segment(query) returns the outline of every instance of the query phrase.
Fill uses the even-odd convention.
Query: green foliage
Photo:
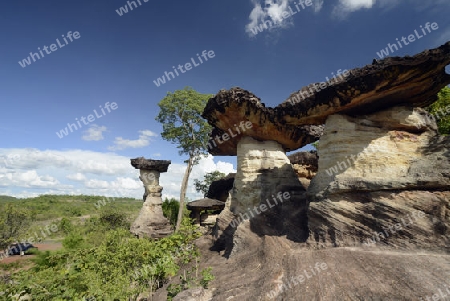
[[[111,229],[124,228],[129,228],[130,226],[130,222],[129,222],[126,214],[117,210],[109,208],[108,208],[101,212],[100,219],[99,219],[101,223],[105,225],[109,228]]]
[[[0,207],[0,249],[4,249],[8,247],[14,241],[19,239],[20,236],[26,233],[30,226],[32,221],[32,216],[30,211],[24,208],[19,207],[18,205],[9,203],[10,204],[2,205]]]
[[[31,212],[31,217],[38,222],[41,221],[47,221],[65,217],[68,218],[90,215],[97,211],[95,205],[99,201],[105,198],[101,196],[92,196],[80,195],[76,196],[70,195],[42,195],[38,197],[23,199],[16,199],[11,201],[10,197],[0,197],[0,209],[9,204],[14,204]],[[137,200],[133,198],[114,198],[114,202],[108,204],[100,209],[103,210],[106,208],[112,208],[130,215],[132,213],[137,215],[142,206],[142,200]]]
[[[446,86],[438,94],[438,100],[429,106],[427,109],[434,117],[437,121],[438,128],[440,133],[446,135],[450,134],[450,87]]]
[[[319,141],[318,139],[317,141],[316,141],[310,144],[317,150],[318,149]]]
[[[177,220],[177,216],[179,209],[179,203],[176,199],[172,198],[170,200],[166,198],[163,203],[162,206],[163,213],[165,217],[169,219],[170,223],[174,226],[175,226]]]
[[[210,172],[206,174],[205,174],[203,182],[196,179],[194,181],[195,188],[197,192],[202,192],[205,197],[206,197],[207,193],[212,182],[223,178],[226,176],[225,174],[217,170],[216,171]]]
[[[202,94],[189,87],[187,87],[182,90],[178,90],[174,92],[168,92],[166,96],[158,104],[160,111],[155,119],[163,125],[163,131],[161,134],[162,138],[176,144],[180,155],[188,155],[187,166],[182,182],[179,201],[180,203],[175,232],[179,231],[182,218],[185,201],[185,195],[190,174],[194,165],[197,165],[202,156],[207,156],[208,152],[207,148],[209,136],[212,128],[201,115],[208,100],[214,95]]]
[[[168,237],[156,241],[136,238],[125,228],[119,228],[112,230],[107,230],[99,218],[94,218],[92,222],[86,222],[82,231],[78,228],[70,233],[64,241],[64,245],[67,249],[52,253],[48,252],[40,252],[34,260],[35,265],[31,271],[22,271],[11,275],[11,282],[0,282],[0,291],[4,291],[8,297],[23,292],[30,293],[35,301],[54,300],[85,300],[89,298],[100,300],[135,300],[139,294],[149,289],[153,291],[167,282],[168,277],[173,277],[179,270],[181,265],[186,264],[198,258],[199,254],[192,240],[200,236],[196,226],[192,225],[187,218],[182,221],[180,231]],[[92,235],[101,240],[94,247],[88,243]],[[83,243],[79,244],[79,237],[85,237]],[[112,224],[117,224],[115,219]],[[102,236],[96,236],[100,232]]]
[[[65,217],[63,218],[62,218],[59,224],[59,227],[57,227],[63,231],[63,233],[67,234],[71,233],[74,229],[74,225],[72,224],[70,220]]]
[[[210,267],[209,267],[201,271],[202,279],[201,278],[200,283],[206,290],[208,287],[209,282],[215,279],[214,275],[211,272],[212,268]]]
[[[182,90],[177,90],[174,92],[168,92],[166,96],[158,104],[161,110],[155,119],[163,125],[163,131],[161,134],[162,138],[178,145],[180,155],[196,156],[202,153],[207,155],[207,151],[206,146],[208,142],[209,134],[212,128],[201,115],[207,102],[213,95],[211,94],[202,94],[194,90],[190,87],[187,87]]]
[[[79,233],[75,232],[71,232],[65,237],[62,243],[64,247],[65,248],[69,250],[79,249],[84,247],[86,245],[84,244],[85,240],[84,237]]]

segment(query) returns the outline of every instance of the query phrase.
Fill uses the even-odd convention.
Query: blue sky
[[[350,69],[370,64],[380,50],[404,36],[410,35],[428,22],[436,22],[439,28],[394,52],[391,56],[413,55],[426,49],[436,47],[450,40],[450,3],[446,0],[377,0],[339,0],[333,1],[313,0],[303,8],[299,1],[280,0],[190,1],[140,1],[132,11],[124,0],[92,1],[23,0],[4,3],[0,15],[0,32],[3,37],[0,79],[0,193],[23,197],[46,193],[125,195],[141,198],[143,189],[128,159],[140,156],[156,159],[173,160],[169,170],[161,179],[165,196],[178,196],[184,165],[175,146],[160,137],[161,125],[154,121],[159,109],[157,103],[169,92],[189,86],[202,93],[216,94],[219,90],[238,86],[253,92],[268,106],[276,106],[293,92],[311,83],[324,81],[339,69]],[[214,51],[215,56],[158,87],[152,82],[179,64],[188,63],[204,51]],[[218,169],[229,172],[236,168],[236,157],[209,157],[194,169],[192,179],[200,177],[206,172]],[[99,117],[60,139],[56,133],[83,116],[94,114],[95,109]],[[28,58],[29,53],[58,42],[64,46],[50,52],[23,68],[18,62]],[[254,35],[251,29],[265,21],[278,21],[276,26]],[[118,104],[115,110],[100,112],[107,102]],[[290,8],[297,13],[284,19],[279,17]],[[67,40],[68,32],[79,32],[79,39]],[[192,198],[199,196],[191,187],[188,195]],[[128,11],[120,16],[117,11],[126,6]]]

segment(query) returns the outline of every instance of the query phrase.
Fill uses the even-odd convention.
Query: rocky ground
[[[202,267],[211,266],[216,279],[210,283],[210,287],[206,292],[199,290],[186,291],[178,296],[176,300],[212,300],[216,301],[243,300],[286,300],[304,301],[319,300],[323,301],[332,300],[425,300],[438,293],[434,300],[450,300],[450,254],[443,251],[433,252],[427,251],[373,247],[350,247],[319,249],[308,248],[302,243],[295,243],[285,237],[267,236],[259,237],[244,229],[240,234],[246,236],[246,246],[237,254],[228,259],[215,251],[210,251],[211,237],[204,236],[197,241],[202,254]],[[153,300],[165,300],[164,287]],[[270,297],[271,290],[276,296]],[[310,271],[314,269],[315,275]]]

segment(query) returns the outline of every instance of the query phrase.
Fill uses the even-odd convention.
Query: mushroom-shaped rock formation
[[[257,140],[272,140],[278,142],[285,151],[292,151],[317,140],[321,136],[324,124],[328,116],[339,113],[354,115],[368,114],[395,106],[406,105],[417,107],[425,107],[436,100],[436,94],[446,85],[450,84],[450,75],[445,72],[445,67],[450,64],[450,41],[438,48],[425,51],[412,57],[395,57],[383,59],[365,67],[351,70],[349,76],[331,80],[326,83],[315,83],[316,90],[306,87],[290,95],[286,101],[274,108],[265,107],[258,97],[248,91],[238,88],[233,88],[227,91],[223,90],[209,100],[202,115],[214,127],[208,147],[211,154],[216,155],[236,155],[237,145],[242,136],[249,136]]]
[[[450,42],[435,49],[428,50],[411,57],[395,57],[387,58],[361,68],[352,69],[348,77],[329,82],[324,89],[317,89],[312,94],[310,88],[306,87],[290,95],[288,99],[275,108],[275,114],[278,122],[284,122],[297,125],[314,124],[324,124],[328,116],[338,113],[344,113],[350,115],[358,115],[367,114],[401,105],[408,105],[416,107],[424,107],[429,105],[437,99],[437,94],[442,88],[450,83],[450,75],[446,73],[445,69],[450,63]],[[316,88],[324,83],[315,83]]]
[[[187,203],[187,209],[191,211],[191,218],[195,218],[197,222],[197,223],[201,224],[201,212],[205,210],[209,210],[220,211],[224,209],[225,205],[225,203],[221,201],[214,199],[208,198],[204,198],[198,200]],[[215,223],[215,218],[214,221]]]
[[[208,190],[206,197],[219,200],[220,201],[224,202],[228,199],[229,191],[233,188],[234,180],[236,173],[230,173],[225,177],[221,179],[212,182]]]
[[[312,151],[308,152],[297,152],[288,156],[289,159],[300,181],[306,189],[309,187],[310,181],[316,174],[318,170],[318,156],[316,151]]]
[[[159,186],[160,172],[166,172],[172,161],[164,160],[150,160],[140,157],[135,159],[131,159],[131,165],[137,169],[140,169],[140,179],[144,184],[145,191],[144,196],[144,203],[138,217],[132,225],[130,231],[138,237],[159,238],[166,236],[172,233],[171,225],[168,219],[164,217],[162,209],[162,201],[161,194],[163,187]]]
[[[237,155],[237,171],[228,211],[228,203],[221,215],[229,212],[238,223],[230,222],[227,228],[232,239],[231,248],[239,242],[248,229],[259,235],[270,233],[281,235],[288,232],[286,226],[301,234],[298,241],[304,241],[305,234],[310,233],[308,240],[311,244],[323,242],[330,246],[345,245],[348,241],[357,242],[382,231],[381,225],[391,225],[399,222],[398,212],[407,217],[419,207],[426,218],[417,221],[404,236],[420,238],[410,244],[421,247],[427,247],[434,243],[448,249],[450,236],[447,225],[450,221],[448,196],[450,188],[450,154],[448,150],[449,138],[438,135],[435,123],[429,121],[423,108],[436,100],[436,94],[450,82],[450,75],[445,72],[445,67],[450,64],[450,42],[437,48],[425,51],[414,56],[389,58],[350,71],[348,76],[327,84],[304,97],[307,87],[291,95],[288,100],[274,108],[266,108],[255,95],[238,87],[227,91],[222,90],[207,103],[203,115],[214,128],[211,135],[215,138],[209,145],[211,155]],[[323,134],[319,147],[318,170],[306,193],[285,153],[318,139]],[[282,192],[289,192],[290,198],[268,210],[266,205]],[[404,232],[400,233],[395,238],[385,237],[384,245],[403,245]],[[430,197],[418,206],[419,197],[411,198],[410,194],[426,195]],[[248,124],[245,128],[237,129],[239,124]],[[245,216],[250,217],[250,223],[246,222]],[[321,132],[325,123],[325,134]]]
[[[275,141],[281,145],[284,151],[294,150],[317,140],[321,135],[323,131],[323,127],[314,125],[296,126],[278,122],[277,123],[274,109],[265,107],[260,101],[260,99],[248,91],[238,88],[233,88],[227,91],[222,90],[215,96],[209,100],[202,115],[210,124],[214,126],[208,145],[209,152],[214,155],[226,155],[233,156],[237,154],[237,146],[238,142],[242,136],[248,136],[261,141],[271,140]]]

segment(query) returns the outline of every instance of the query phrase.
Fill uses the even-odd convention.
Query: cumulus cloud
[[[347,16],[348,14],[356,11],[362,9],[369,9],[373,7],[375,3],[375,0],[339,0],[339,4],[333,8],[333,14],[338,17],[343,18]]]
[[[254,6],[249,16],[250,22],[246,26],[246,31],[250,37],[255,36],[255,33],[251,30],[267,21],[272,22],[273,26],[272,28],[286,28],[293,24],[292,18],[283,19],[282,16],[283,12],[288,11],[290,2],[293,2],[293,0],[265,0],[265,7],[262,7],[261,3],[257,0],[252,0],[252,3]]]
[[[57,189],[66,188],[71,188],[72,186],[66,184],[63,188],[59,181],[53,177],[49,175],[39,175],[36,170],[30,170],[28,171],[13,171],[1,172],[0,177],[0,187],[8,187],[13,186],[17,187],[34,188],[59,188]]]
[[[84,130],[84,134],[82,137],[83,140],[88,141],[96,141],[103,140],[104,138],[102,133],[108,129],[104,126],[99,126],[95,124],[92,124],[85,132]]]
[[[441,8],[439,7],[444,5],[448,6],[448,0],[430,0],[426,1],[420,0],[359,0],[339,0],[338,4],[334,6],[333,11],[334,16],[342,19],[347,17],[351,13],[363,9],[370,9],[375,7],[387,10],[391,9],[402,3],[405,4],[407,3],[417,11],[429,10],[438,12]]]
[[[153,132],[149,130],[143,130],[138,132],[140,133],[140,134],[138,139],[134,140],[123,139],[122,137],[116,137],[114,142],[114,146],[112,146],[108,147],[108,149],[113,151],[126,149],[127,148],[141,148],[149,145],[151,136],[152,137],[154,137],[159,136]]]
[[[105,153],[81,150],[67,150],[63,151],[28,149],[0,149],[0,194],[22,197],[32,197],[40,194],[99,195],[114,197],[133,197],[141,200],[144,192],[143,184],[139,178],[139,171],[131,166],[129,157],[119,155],[112,153]],[[203,196],[196,192],[193,183],[195,179],[203,180],[204,174],[216,170],[226,173],[235,172],[234,165],[226,162],[215,161],[213,156],[209,156],[201,159],[198,165],[194,166],[189,181],[187,196],[192,200]],[[179,198],[181,183],[187,164],[177,163],[172,163],[166,173],[162,173],[160,179],[160,185],[164,187],[163,198]],[[8,160],[8,166],[2,165],[2,158]]]
[[[253,7],[249,16],[249,22],[245,27],[246,32],[250,37],[254,37],[256,35],[255,28],[259,27],[265,24],[268,26],[263,29],[271,32],[281,29],[288,28],[294,25],[294,18],[291,17],[307,9],[313,9],[317,14],[322,8],[325,0],[316,0],[302,1],[302,2],[294,0],[251,0]],[[283,17],[283,13],[287,16],[288,17]]]
[[[70,174],[66,176],[66,178],[73,181],[77,181],[79,182],[84,181],[86,180],[86,176],[84,174],[78,173],[74,173],[76,174]]]

